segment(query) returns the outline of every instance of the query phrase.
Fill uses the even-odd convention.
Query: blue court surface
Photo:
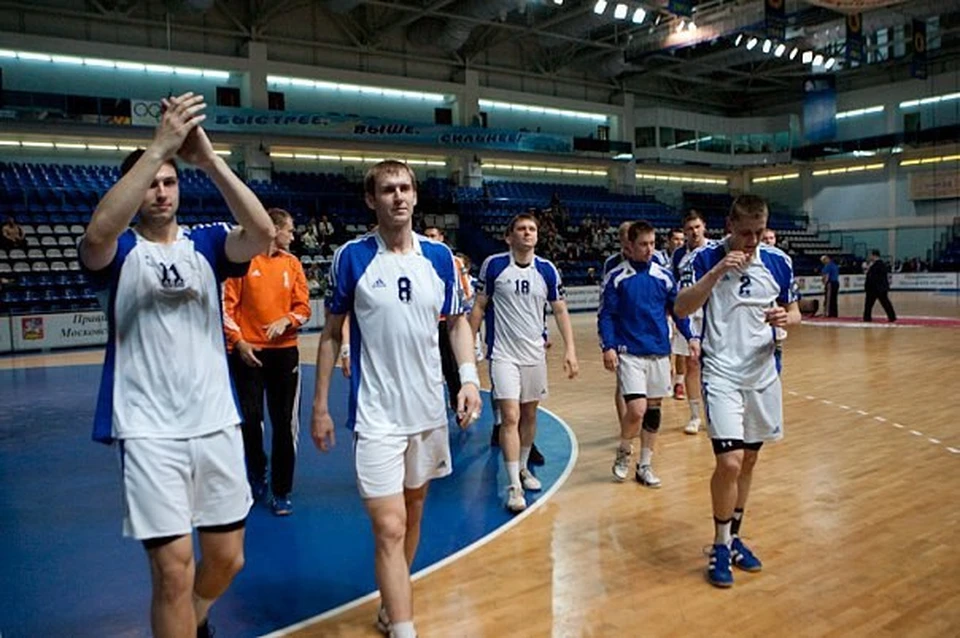
[[[148,636],[149,580],[147,560],[139,543],[121,537],[122,509],[117,451],[89,439],[101,367],[88,365],[0,371],[0,566],[0,637],[9,638],[32,636],[68,637]],[[303,406],[294,496],[295,515],[277,519],[261,504],[252,511],[247,527],[245,567],[210,616],[220,635],[235,637],[262,635],[321,614],[374,591],[372,534],[354,483],[350,432],[339,427],[337,448],[326,456],[316,451],[308,434],[315,367],[303,366]],[[468,432],[451,429],[454,475],[431,484],[415,572],[434,564],[489,535],[514,519],[503,507],[504,474],[499,453],[491,453],[489,438],[492,419],[488,403],[480,421]],[[550,414],[541,411],[537,443],[548,461],[537,473],[544,485],[544,494],[556,485],[576,456],[575,442],[566,427]],[[336,373],[333,392],[335,422],[342,423],[346,408],[347,383]]]

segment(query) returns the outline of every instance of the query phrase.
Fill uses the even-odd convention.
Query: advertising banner
[[[0,353],[7,353],[12,351],[11,321],[9,317],[0,317]]]
[[[207,119],[203,126],[210,131],[319,137],[327,139],[411,144],[454,149],[468,148],[543,153],[573,153],[573,138],[569,136],[475,127],[458,127],[428,124],[418,124],[401,121],[345,115],[280,111],[266,111],[254,109],[207,107]]]
[[[161,111],[161,105],[159,101],[153,100],[145,100],[131,99],[131,124],[134,126],[143,126],[154,127],[158,125],[160,121]]]
[[[959,273],[901,273],[892,275],[891,290],[903,290],[950,291],[960,289]]]
[[[15,316],[11,318],[13,349],[17,351],[99,345],[106,344],[108,331],[106,316],[101,312],[79,312],[60,314]]]

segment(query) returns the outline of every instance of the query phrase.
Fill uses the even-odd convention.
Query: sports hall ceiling
[[[940,49],[931,52],[931,74],[960,68],[960,0],[786,0],[785,52],[779,58],[759,45],[748,51],[746,45],[752,33],[764,41],[764,0],[689,0],[696,28],[669,11],[669,0],[621,0],[628,10],[624,20],[614,17],[619,0],[611,0],[601,16],[593,0],[479,0],[24,0],[17,2],[0,1],[0,31],[65,37],[238,56],[248,40],[266,41],[271,59],[437,80],[460,80],[465,69],[477,70],[485,86],[614,103],[625,90],[635,93],[638,104],[656,103],[725,114],[770,113],[801,98],[802,80],[812,67],[788,56],[794,47],[837,57],[835,73],[840,90],[874,86],[909,77],[910,43],[905,44],[907,54],[854,68],[844,63],[845,13],[861,11],[868,55],[877,48],[876,31],[889,28],[890,37],[909,40],[911,20],[939,16]],[[639,24],[632,22],[638,8],[646,14]],[[736,36],[746,34],[736,47]]]

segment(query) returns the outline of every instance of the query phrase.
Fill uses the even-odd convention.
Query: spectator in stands
[[[322,298],[324,290],[323,281],[323,277],[321,276],[319,266],[315,265],[309,268],[306,274],[307,285],[310,299]]]
[[[302,247],[302,254],[315,255],[320,251],[320,244],[318,240],[316,227],[312,224],[308,224],[305,230],[300,236],[300,244]]]
[[[820,259],[823,266],[821,272],[821,276],[824,287],[825,295],[825,316],[830,317],[838,317],[838,311],[839,271],[839,267],[832,260],[829,256],[823,255]]]
[[[766,245],[773,247],[776,247],[777,241],[776,232],[770,228],[766,228],[763,232],[761,238],[761,242]]]
[[[223,293],[224,328],[231,356],[230,367],[243,420],[242,429],[248,479],[256,502],[265,500],[268,492],[268,459],[264,451],[264,393],[273,428],[269,486],[272,492],[269,504],[275,516],[286,516],[294,513],[291,500],[299,425],[300,379],[298,329],[309,320],[311,313],[307,282],[299,259],[288,251],[293,238],[294,220],[288,211],[272,207],[268,212],[276,228],[276,237],[267,251],[254,257],[246,276],[227,279]]]
[[[331,241],[335,233],[335,229],[332,223],[328,219],[327,215],[323,215],[316,226],[317,236],[319,240],[329,242]]]
[[[12,216],[8,216],[2,227],[2,233],[0,233],[0,248],[7,250],[24,248],[26,244],[25,234],[23,230]]]
[[[879,301],[891,323],[896,321],[896,314],[888,295],[889,287],[889,270],[887,264],[881,259],[879,250],[873,249],[867,262],[868,266],[866,273],[865,290],[866,296],[863,317],[864,322],[872,322],[872,310],[875,302]]]

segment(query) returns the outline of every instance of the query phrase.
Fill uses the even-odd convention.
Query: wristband
[[[341,359],[350,358],[350,348],[349,344],[345,344],[341,346],[339,355]]]
[[[471,362],[467,362],[459,366],[459,376],[461,384],[473,383],[479,390],[480,382],[476,364]]]

